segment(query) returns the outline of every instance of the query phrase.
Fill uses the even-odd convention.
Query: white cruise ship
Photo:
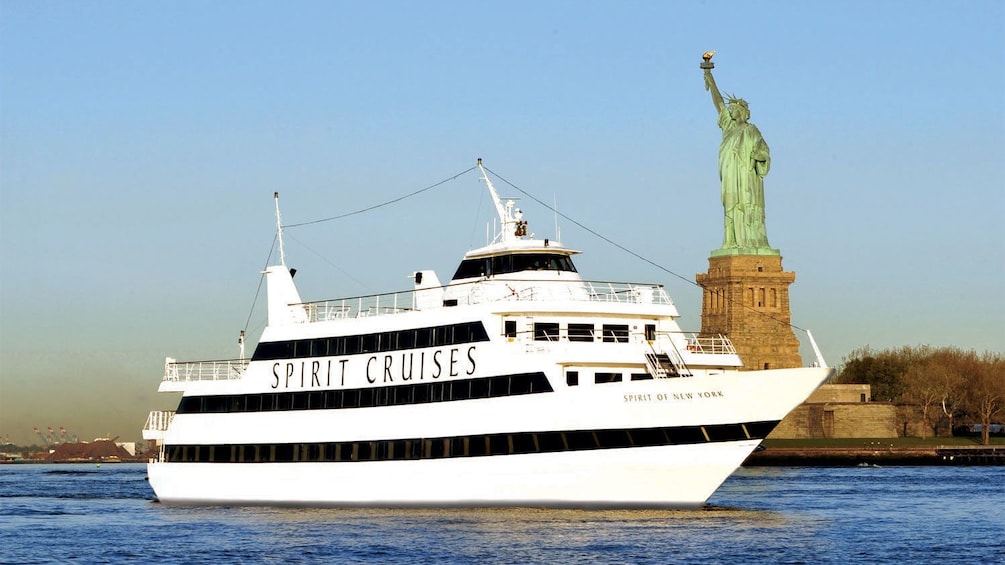
[[[574,251],[551,239],[534,239],[512,201],[502,202],[479,160],[479,166],[499,216],[500,234],[486,246],[467,252],[450,281],[443,285],[432,270],[413,271],[414,288],[397,293],[307,303],[302,301],[285,261],[266,269],[268,323],[250,360],[178,362],[168,358],[160,391],[184,393],[175,412],[152,412],[143,435],[161,446],[148,468],[149,481],[159,501],[168,504],[252,504],[322,506],[421,506],[656,507],[680,508],[702,505],[788,412],[799,404],[832,373],[826,366],[741,372],[742,362],[728,340],[684,333],[677,324],[678,311],[661,285],[586,280],[573,265]]]

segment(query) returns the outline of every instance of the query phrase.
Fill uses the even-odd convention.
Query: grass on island
[[[907,437],[905,438],[841,438],[819,439],[765,439],[762,444],[765,448],[788,448],[792,449],[807,448],[811,449],[818,448],[920,448],[926,447],[931,448],[942,446],[951,447],[972,447],[981,445],[979,437],[935,437],[925,438]],[[1005,437],[990,437],[989,447],[1005,447]]]

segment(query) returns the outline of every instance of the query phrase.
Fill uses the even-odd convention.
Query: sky
[[[768,239],[797,279],[790,289],[792,324],[811,331],[832,366],[857,349],[926,345],[1005,351],[1005,4],[999,1],[701,2],[510,1],[506,2],[37,2],[2,0],[0,4],[0,440],[36,441],[31,428],[64,427],[70,435],[137,441],[149,410],[174,408],[178,395],[156,394],[166,356],[187,360],[236,358],[238,332],[247,328],[252,348],[266,320],[259,273],[272,257],[275,224],[273,192],[278,191],[285,225],[343,215],[402,197],[471,168],[477,158],[520,190],[495,180],[503,196],[518,196],[531,231],[582,251],[576,265],[586,279],[664,283],[678,306],[684,330],[700,329],[701,290],[692,283],[723,236],[716,158],[721,134],[698,64],[703,51],[716,49],[714,74],[721,90],[748,100],[752,118],[771,148],[772,168],[765,182]],[[286,255],[305,301],[406,289],[411,271],[431,267],[446,282],[465,251],[483,244],[491,208],[482,182],[473,171],[416,196],[364,213],[286,230]],[[550,207],[618,245],[555,216]]]

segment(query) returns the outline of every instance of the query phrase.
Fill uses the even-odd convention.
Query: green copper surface
[[[718,89],[711,72],[713,66],[709,60],[701,65],[704,72],[706,90],[711,92],[712,100],[718,112],[718,124],[722,131],[722,140],[719,152],[719,170],[721,182],[721,199],[724,209],[724,233],[722,247],[712,252],[711,256],[736,255],[779,255],[779,250],[770,247],[766,236],[764,197],[764,179],[770,168],[770,151],[758,128],[749,122],[750,113],[746,100],[730,97],[725,101]]]

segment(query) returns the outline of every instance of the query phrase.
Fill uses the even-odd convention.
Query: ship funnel
[[[431,270],[423,270],[421,271],[416,271],[413,276],[414,284],[414,309],[421,310],[441,307],[444,293],[444,290],[435,272]]]
[[[306,322],[308,318],[298,291],[293,281],[292,270],[283,265],[275,265],[267,268],[265,272],[267,289],[268,323],[271,326],[286,325]]]

